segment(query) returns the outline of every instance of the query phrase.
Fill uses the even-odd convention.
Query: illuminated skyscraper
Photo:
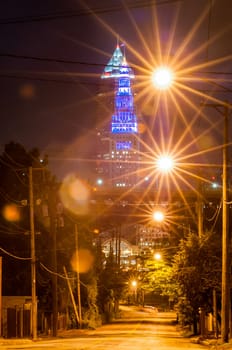
[[[114,109],[108,131],[108,137],[103,139],[108,141],[108,148],[104,158],[107,164],[108,179],[111,186],[116,187],[134,187],[138,182],[139,158],[139,148],[138,125],[137,117],[135,111],[132,87],[132,81],[134,78],[134,74],[132,70],[128,65],[125,56],[118,45],[117,46],[112,57],[105,68],[101,78],[106,79],[114,80],[115,85],[114,92]]]

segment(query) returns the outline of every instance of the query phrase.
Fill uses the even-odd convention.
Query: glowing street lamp
[[[161,222],[163,222],[165,217],[163,212],[159,210],[157,210],[153,212],[152,215],[153,220],[160,223]]]
[[[162,259],[162,255],[158,252],[157,251],[154,255],[154,259],[158,261]]]
[[[173,73],[171,69],[169,67],[165,66],[160,66],[162,67],[159,67],[153,72],[152,77],[152,81],[156,88],[160,89],[161,90],[165,90],[169,88],[172,85],[173,81]]]
[[[134,301],[136,304],[137,300],[137,284],[138,284],[136,280],[132,280],[131,283],[132,288],[134,293]]]
[[[135,288],[137,287],[137,281],[135,280],[134,279],[131,283],[132,287]]]
[[[174,163],[173,158],[168,155],[164,155],[157,158],[156,163],[158,169],[163,172],[169,172],[173,169],[174,165]]]

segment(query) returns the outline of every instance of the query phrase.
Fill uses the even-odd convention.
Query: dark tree
[[[193,324],[196,332],[196,324],[199,311],[199,308],[203,308],[207,312],[212,311],[213,304],[212,299],[213,289],[220,293],[221,273],[221,247],[220,240],[217,234],[213,233],[206,233],[203,237],[199,237],[195,234],[190,233],[186,239],[181,240],[179,247],[179,250],[174,259],[173,273],[178,285],[178,308],[180,319],[183,324]]]

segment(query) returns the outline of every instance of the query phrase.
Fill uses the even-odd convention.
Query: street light
[[[131,283],[132,288],[134,292],[134,300],[136,304],[137,301],[137,284],[138,284],[136,280],[132,280]]]
[[[164,213],[163,212],[159,210],[155,210],[152,214],[152,216],[153,220],[159,223],[163,222],[165,217]]]
[[[152,81],[153,83],[158,89],[163,90],[167,89],[172,85],[174,77],[173,74],[172,70],[168,67],[166,66],[163,66],[156,68],[152,75]]]
[[[156,161],[157,168],[161,171],[167,173],[173,170],[174,165],[174,161],[172,157],[169,155],[162,155],[158,157]]]
[[[162,257],[161,253],[157,252],[154,254],[154,259],[158,261],[162,259]]]

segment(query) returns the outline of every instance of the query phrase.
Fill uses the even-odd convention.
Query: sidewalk
[[[228,349],[232,350],[232,338],[229,343],[223,343],[222,345],[221,339],[209,338],[204,338],[201,336],[200,335],[196,336],[189,335],[186,333],[182,332],[179,333],[184,337],[189,337],[190,341],[192,343],[204,345],[208,347],[212,350],[217,349],[223,350],[224,349]]]
[[[62,338],[75,338],[81,335],[85,334],[89,334],[94,331],[93,330],[87,329],[71,329],[67,330],[62,330],[58,331],[58,333],[56,337],[54,337],[50,335],[39,334],[35,340],[32,340],[32,338],[0,338],[0,347],[4,345],[16,345],[31,344],[43,341],[47,341]]]
[[[196,338],[192,338],[192,342],[196,343],[210,347],[211,350],[225,350],[223,349],[230,350],[228,349],[232,350],[232,344],[231,340],[230,343],[226,343],[222,344],[220,339],[203,339],[200,337],[194,337]]]

